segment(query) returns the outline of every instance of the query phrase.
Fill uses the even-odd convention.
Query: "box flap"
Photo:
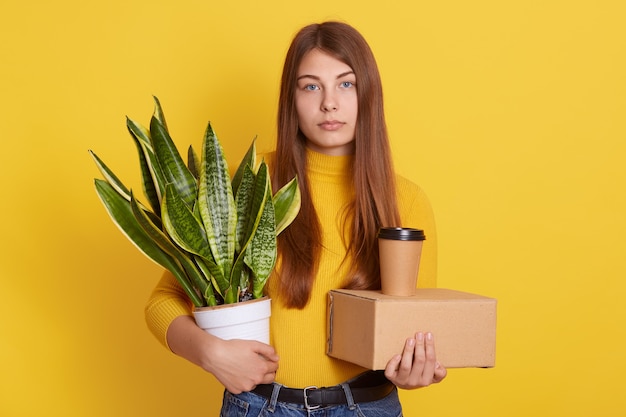
[[[493,298],[484,296],[455,290],[440,288],[418,288],[414,296],[392,296],[383,294],[378,290],[357,290],[341,289],[331,290],[330,293],[334,292],[348,294],[352,296],[370,300],[374,300],[382,302],[393,301],[393,302],[404,301],[412,302],[416,300],[430,301],[471,300],[488,300]]]

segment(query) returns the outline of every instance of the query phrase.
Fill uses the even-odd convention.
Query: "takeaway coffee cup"
[[[380,266],[381,288],[383,294],[397,296],[410,296],[415,295],[420,261],[423,242],[425,238],[423,230],[409,228],[389,227],[380,229],[378,234]]]

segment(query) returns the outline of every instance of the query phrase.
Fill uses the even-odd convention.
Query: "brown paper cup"
[[[380,267],[381,285],[381,290],[383,294],[395,296],[415,296],[423,241],[425,238],[423,231],[418,229],[402,228],[381,228],[378,234]]]

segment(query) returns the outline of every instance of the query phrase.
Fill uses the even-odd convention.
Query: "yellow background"
[[[198,147],[208,119],[212,121],[231,161],[238,159],[256,134],[262,148],[272,147],[280,69],[291,35],[304,24],[329,18],[349,21],[366,36],[377,57],[384,82],[387,114],[398,171],[423,186],[431,198],[437,217],[440,241],[440,286],[488,295],[499,299],[497,362],[496,368],[451,370],[444,384],[403,394],[406,415],[469,416],[625,416],[624,376],[626,372],[626,250],[626,81],[626,9],[622,1],[491,0],[294,2],[277,0],[243,2],[114,0],[95,2],[71,0],[21,2],[4,0],[0,8],[0,191],[1,195],[0,324],[0,416],[116,416],[217,415],[222,390],[211,376],[167,352],[148,332],[143,321],[143,305],[160,271],[131,246],[108,219],[92,187],[98,173],[86,150],[93,149],[132,187],[140,188],[134,147],[125,129],[125,115],[147,124],[152,111],[152,93],[160,98],[175,139],[182,149],[192,142]]]

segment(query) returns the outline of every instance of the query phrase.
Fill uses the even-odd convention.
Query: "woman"
[[[265,409],[277,415],[306,415],[313,410],[323,410],[330,415],[368,415],[371,409],[377,416],[398,416],[402,413],[396,388],[413,389],[439,382],[446,376],[446,369],[437,363],[432,334],[419,332],[408,337],[404,347],[388,363],[384,372],[373,372],[326,355],[326,298],[329,290],[339,288],[368,289],[380,288],[376,233],[380,226],[404,226],[424,229],[428,239],[424,245],[420,275],[420,286],[434,286],[436,271],[436,241],[433,216],[427,198],[417,186],[394,174],[383,112],[382,86],[374,57],[365,40],[354,28],[337,21],[306,26],[294,38],[286,57],[282,78],[279,107],[277,148],[275,153],[265,156],[271,166],[274,190],[297,174],[301,184],[302,208],[295,222],[279,236],[279,262],[267,288],[272,300],[271,346],[252,341],[216,339],[196,326],[186,297],[173,277],[166,271],[146,307],[147,322],[154,334],[174,352],[213,374],[226,387],[222,416],[235,415],[241,407],[248,409],[248,416],[255,416]]]

